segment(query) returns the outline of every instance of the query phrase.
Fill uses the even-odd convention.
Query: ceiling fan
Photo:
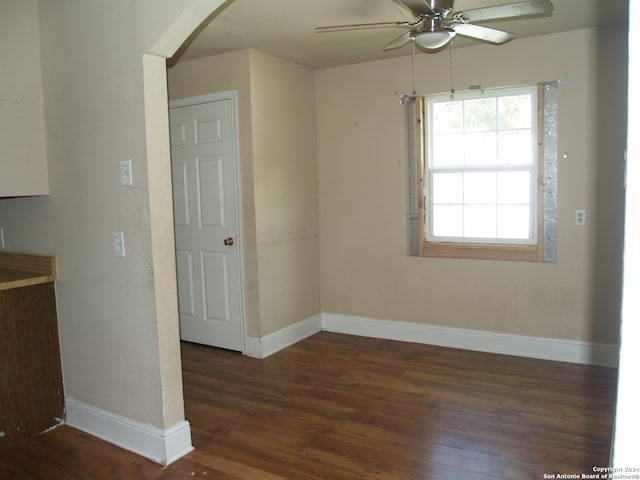
[[[458,34],[495,44],[502,44],[514,38],[513,34],[504,31],[475,24],[477,22],[550,14],[554,8],[550,0],[531,0],[468,10],[454,13],[454,0],[392,0],[399,6],[413,17],[415,21],[400,21],[316,27],[316,33],[357,29],[388,27],[403,27],[409,30],[383,47],[383,51],[399,48],[412,41],[426,51],[436,51],[443,47]]]

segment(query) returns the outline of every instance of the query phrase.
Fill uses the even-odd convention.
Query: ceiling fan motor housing
[[[454,6],[454,0],[424,0],[431,8],[432,10],[439,11],[449,11],[453,10]]]

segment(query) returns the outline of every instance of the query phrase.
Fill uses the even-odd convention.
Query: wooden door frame
[[[237,258],[238,278],[238,284],[240,303],[240,313],[242,354],[247,355],[247,337],[245,299],[244,284],[244,266],[242,242],[243,237],[242,224],[242,213],[241,176],[239,148],[239,132],[238,113],[237,90],[228,90],[213,93],[173,100],[168,103],[169,110],[174,108],[185,107],[227,100],[231,101],[232,123],[234,131],[232,137],[233,157],[234,169],[233,173],[234,191],[234,199],[236,208],[236,212],[235,216],[237,231],[235,240],[237,247],[238,254]],[[173,187],[171,190],[173,196]]]

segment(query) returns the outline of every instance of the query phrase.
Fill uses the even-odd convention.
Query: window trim
[[[426,197],[425,181],[429,181],[427,168],[425,114],[425,96],[417,97],[416,108],[417,121],[418,159],[418,192],[421,192],[418,204],[419,210],[419,256],[427,257],[473,259],[507,260],[514,261],[541,262],[545,261],[544,246],[544,167],[545,163],[544,132],[544,84],[537,84],[537,135],[536,152],[537,180],[536,199],[535,203],[537,240],[535,244],[486,243],[435,242],[427,240],[426,231],[426,222],[429,206]]]

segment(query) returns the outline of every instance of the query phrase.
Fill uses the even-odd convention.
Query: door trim
[[[239,135],[238,113],[237,90],[230,90],[173,100],[169,102],[169,109],[203,104],[226,100],[231,101],[232,121],[234,132],[232,140],[234,165],[233,178],[235,194],[237,234],[236,239],[238,255],[238,285],[240,300],[240,314],[242,350],[242,354],[246,356],[247,350],[246,317],[244,283],[243,235],[242,214],[242,201],[241,189]]]

